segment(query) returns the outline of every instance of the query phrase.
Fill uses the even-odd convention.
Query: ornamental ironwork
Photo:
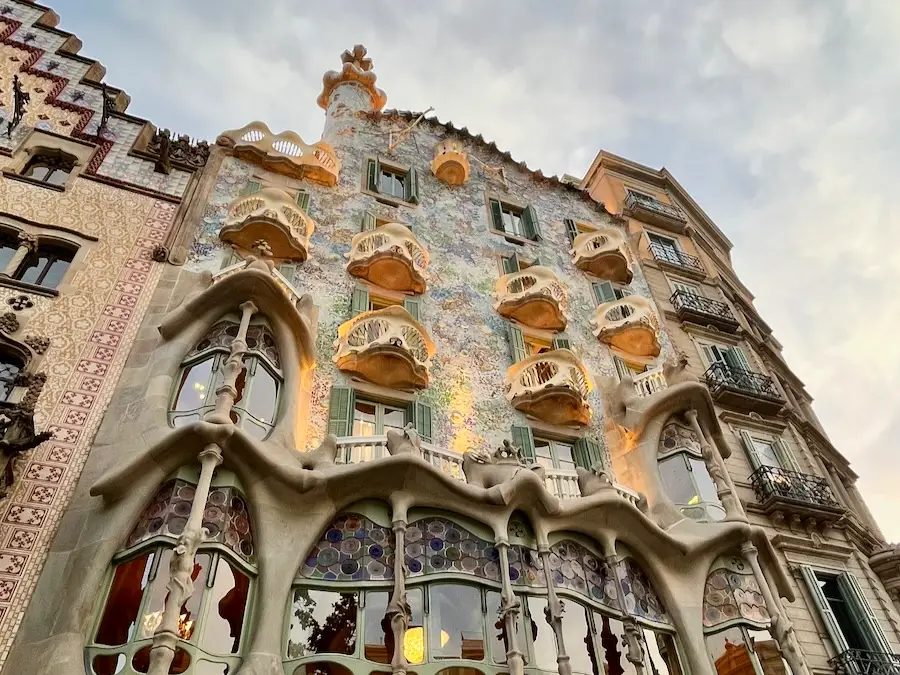
[[[649,245],[649,249],[655,260],[678,266],[684,268],[703,272],[704,269],[699,258],[680,251],[671,246],[666,246],[652,241]]]
[[[751,476],[751,481],[757,497],[762,503],[772,498],[789,500],[822,507],[840,507],[825,479],[778,467],[768,466],[760,466]]]
[[[638,208],[652,211],[668,219],[674,220],[682,223],[686,222],[686,218],[678,207],[662,202],[648,195],[646,195],[629,190],[626,199],[626,208],[633,209]]]
[[[888,653],[875,652],[858,649],[849,649],[828,661],[834,667],[836,675],[900,675],[900,655]]]
[[[167,129],[157,129],[154,135],[147,145],[146,151],[152,155],[156,155],[155,171],[164,174],[169,174],[173,165],[188,170],[196,170],[204,167],[210,155],[210,148],[208,143],[204,141],[193,141],[188,135],[180,135],[173,140],[171,131]]]
[[[781,400],[781,396],[776,389],[772,377],[718,362],[712,364],[705,373],[705,379],[714,396],[722,389],[729,389],[736,390],[746,395],[777,400]]]
[[[21,122],[27,110],[27,105],[30,100],[30,94],[24,91],[17,75],[15,75],[13,80],[14,108],[13,115],[7,124],[6,136],[10,138],[12,132]]]
[[[688,311],[711,316],[730,321],[735,321],[735,318],[730,308],[726,303],[682,290],[677,290],[669,299],[676,311]]]

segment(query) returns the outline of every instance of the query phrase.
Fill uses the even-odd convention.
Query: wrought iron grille
[[[874,652],[857,649],[848,649],[829,661],[834,666],[836,675],[900,675],[900,655],[887,653]]]
[[[630,208],[638,207],[653,211],[664,216],[685,223],[686,219],[681,210],[674,206],[667,204],[649,196],[631,191],[629,191],[626,200],[626,206]]]
[[[826,481],[822,478],[771,466],[760,466],[751,476],[751,481],[757,497],[761,502],[773,497],[783,498],[818,506],[840,507]]]
[[[699,258],[690,255],[678,250],[671,246],[667,246],[656,242],[651,242],[649,248],[655,260],[665,262],[685,268],[703,272],[704,270]]]
[[[669,299],[676,311],[688,310],[733,321],[735,320],[730,308],[726,303],[687,292],[683,290],[677,290]]]
[[[714,394],[724,388],[734,389],[746,394],[777,400],[781,400],[781,396],[776,389],[772,380],[769,376],[764,375],[718,362],[711,365],[705,373],[706,382]]]

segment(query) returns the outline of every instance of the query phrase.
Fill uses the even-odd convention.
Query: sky
[[[436,116],[479,133],[546,174],[583,175],[600,148],[656,168],[666,166],[732,241],[734,268],[756,297],[756,306],[784,346],[784,355],[815,400],[814,406],[831,439],[860,475],[859,487],[889,540],[900,541],[900,200],[894,200],[900,177],[900,7],[898,0],[634,0],[627,2],[572,0],[450,0],[420,3],[373,0],[363,3],[212,0],[153,0],[54,0],[61,28],[76,33],[85,44],[81,54],[98,59],[108,68],[105,80],[131,94],[130,112],[179,133],[212,140],[223,131],[260,118],[276,131],[292,128],[310,144],[319,139],[325,114],[315,104],[324,71],[340,67],[340,53],[358,43],[366,45],[390,108],[422,110],[433,106]]]

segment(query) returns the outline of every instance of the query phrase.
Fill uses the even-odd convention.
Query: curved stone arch
[[[490,582],[501,583],[499,552],[496,546],[497,538],[491,528],[485,524],[455,512],[435,509],[413,508],[410,512],[405,538],[405,562],[410,580],[435,574],[460,574]],[[510,552],[511,575],[520,573],[513,570],[512,551]]]
[[[736,624],[746,624],[762,629],[770,627],[771,618],[763,595],[750,565],[738,551],[720,556],[712,563],[704,586],[702,610],[704,632],[717,632]]]

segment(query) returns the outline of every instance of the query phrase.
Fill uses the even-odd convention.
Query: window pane
[[[105,609],[96,636],[96,643],[104,645],[121,645],[131,640],[134,634],[141,602],[148,580],[154,554],[150,552],[116,566],[113,580],[107,597]]]
[[[62,169],[57,168],[52,171],[47,178],[45,182],[50,184],[59,186],[64,185],[69,175],[69,172]]]
[[[538,464],[548,469],[554,468],[553,464],[551,444],[548,440],[537,438],[534,439],[535,454]]]
[[[545,611],[547,604],[546,599],[541,597],[528,596],[527,602],[529,617],[529,626],[535,661],[534,667],[551,671],[557,670],[557,647],[551,626],[547,623]]]
[[[425,658],[424,613],[424,594],[422,588],[414,588],[407,591],[407,598],[411,611],[411,620],[404,639],[404,655],[410,664],[424,663]]]
[[[704,461],[693,458],[688,459],[690,464],[695,484],[697,486],[700,497],[702,501],[713,502],[718,503],[719,501],[715,485],[709,473]]]
[[[156,577],[151,583],[149,590],[149,598],[144,615],[141,620],[139,639],[151,637],[160,624],[164,608],[165,599],[168,594],[169,566],[173,550],[168,548],[162,551]],[[195,589],[192,596],[181,608],[179,615],[179,637],[188,641],[193,636],[199,609],[204,593],[204,585],[209,562],[209,555],[200,553],[196,556],[195,563],[192,573],[192,579],[195,583]]]
[[[673,637],[669,634],[642,628],[646,652],[649,657],[652,666],[650,670],[657,675],[680,675],[681,671],[678,660],[677,651]]]
[[[19,365],[6,360],[0,360],[0,400],[7,400],[13,389],[16,378],[21,369]]]
[[[7,235],[0,235],[0,272],[4,272],[18,248],[18,245],[15,237]]]
[[[215,654],[237,653],[239,649],[242,627],[248,599],[250,580],[245,574],[233,567],[224,558],[220,558],[218,563],[205,618],[203,624],[203,636],[199,646],[206,651]]]
[[[386,433],[388,429],[402,430],[405,426],[407,421],[407,412],[403,409],[393,408],[385,406],[384,410],[383,425],[384,428],[382,433]]]
[[[358,597],[357,593],[341,593],[313,589],[297,588],[294,593],[294,598],[291,608],[291,622],[289,632],[287,652],[288,658],[297,658],[311,654],[327,653],[354,654],[356,646],[356,636]]]
[[[372,436],[376,435],[376,404],[356,399],[355,405],[352,435],[356,436]]]
[[[755,675],[752,660],[753,656],[744,641],[743,634],[739,628],[731,628],[726,630],[706,637],[707,650],[711,657],[717,672],[721,675]]]
[[[758,458],[761,464],[767,466],[780,468],[780,463],[778,459],[778,455],[772,443],[762,440],[753,438],[753,444]]]
[[[51,170],[48,166],[45,165],[32,160],[26,168],[22,175],[43,181],[49,174]]]
[[[391,662],[394,650],[394,641],[389,618],[386,614],[389,601],[389,592],[368,592],[365,597],[364,620],[365,639],[364,646],[364,657],[371,661],[387,664]]]
[[[50,265],[41,283],[42,286],[48,288],[57,288],[70,264],[69,260],[56,258]]]
[[[575,469],[575,463],[573,457],[573,448],[571,445],[560,443],[555,443],[555,449],[558,467],[561,469]]]
[[[209,391],[214,358],[210,357],[185,369],[176,396],[174,410],[179,411],[196,409],[204,405]]]
[[[836,577],[831,577],[824,579],[818,579],[823,592],[839,626],[850,648],[866,650],[870,648],[862,635],[861,628],[847,605],[847,601],[842,595]]]
[[[430,587],[431,601],[429,612],[429,640],[430,654],[433,659],[462,658],[481,661],[485,657],[483,630],[482,606],[479,588],[457,584],[439,584]]]
[[[691,473],[688,471],[684,456],[680,454],[660,461],[658,465],[663,485],[669,498],[676,504],[683,505],[693,503],[698,498],[691,477]]]
[[[570,657],[570,663],[573,673],[588,675],[598,672],[598,668],[593,646],[593,640],[584,608],[570,601],[566,601],[566,607],[563,616],[563,632],[566,649]]]
[[[790,675],[791,671],[788,665],[782,656],[778,645],[767,630],[756,630],[747,628],[753,649],[763,671],[767,675]]]
[[[600,632],[600,643],[603,650],[604,671],[609,674],[636,675],[636,668],[625,656],[626,652],[624,638],[624,626],[619,620],[605,616],[595,612],[594,616],[595,624]]]
[[[257,367],[252,379],[251,395],[246,403],[246,408],[250,414],[259,419],[271,424],[274,420],[277,396],[277,382],[262,363],[257,360]]]
[[[41,274],[48,263],[48,258],[32,251],[31,253],[27,254],[22,264],[14,277],[26,283],[36,284]]]
[[[506,663],[509,646],[509,642],[504,623],[499,616],[501,599],[501,594],[496,591],[487,591],[487,613],[486,620],[493,663],[502,664]],[[527,619],[521,613],[517,620],[518,646],[523,653],[523,658],[528,665],[524,625]]]

